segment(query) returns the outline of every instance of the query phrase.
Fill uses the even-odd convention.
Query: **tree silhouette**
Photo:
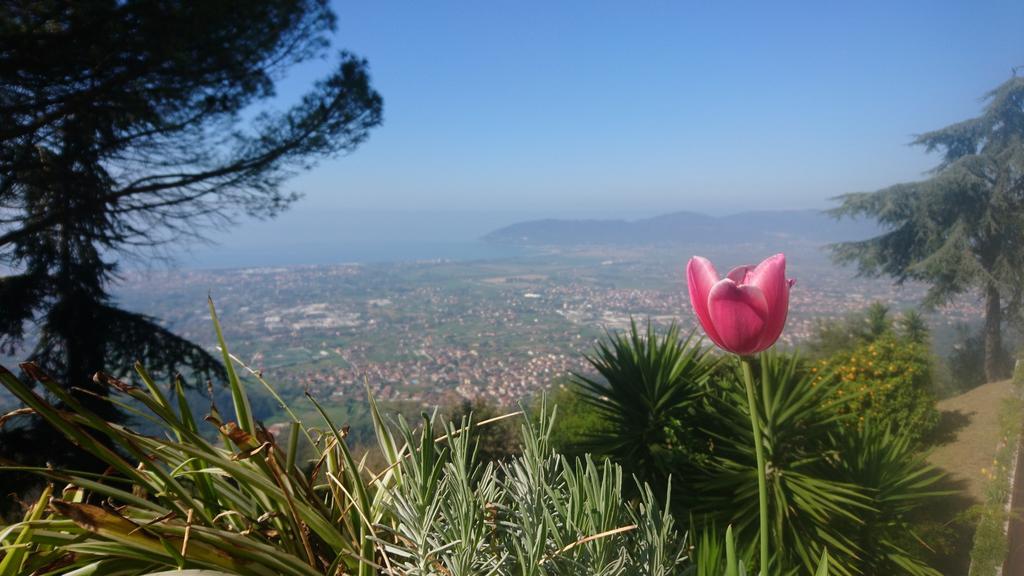
[[[830,212],[837,217],[868,216],[877,219],[888,231],[866,241],[841,243],[832,247],[836,261],[857,263],[862,274],[891,276],[901,283],[909,279],[930,283],[925,304],[942,305],[957,295],[977,290],[985,301],[985,374],[988,382],[1007,376],[1009,368],[1003,348],[1002,329],[1005,320],[1020,320],[1024,293],[1024,79],[1015,76],[988,94],[984,114],[917,137],[913,143],[943,154],[943,159],[927,180],[895,185],[875,192],[840,195],[841,205]]]
[[[208,353],[162,328],[152,318],[118,309],[109,297],[110,282],[117,280],[118,262],[127,254],[151,255],[170,243],[194,240],[210,227],[227,225],[240,216],[272,217],[299,197],[282,186],[288,177],[321,159],[354,150],[381,121],[382,99],[371,87],[366,62],[342,51],[332,72],[313,84],[296,103],[279,111],[268,105],[277,83],[291,66],[328,54],[336,18],[326,0],[205,0],[201,2],[130,0],[14,0],[0,5],[0,275],[0,347],[9,353],[26,343],[26,326],[35,323],[39,328],[30,358],[77,393],[81,402],[107,418],[117,415],[90,376],[98,370],[125,367],[136,359],[166,374],[188,367],[206,377],[223,369]]]

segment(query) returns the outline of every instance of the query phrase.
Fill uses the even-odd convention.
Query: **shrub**
[[[851,350],[838,353],[826,360],[821,361],[812,369],[817,373],[817,383],[832,381],[836,383],[834,400],[844,399],[839,408],[842,413],[855,416],[858,423],[870,418],[880,426],[904,430],[915,443],[926,436],[938,422],[938,413],[931,389],[931,374],[930,355],[926,346],[892,334],[885,334],[875,340],[862,344]]]

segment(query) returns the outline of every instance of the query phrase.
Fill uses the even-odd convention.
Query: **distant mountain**
[[[746,212],[719,217],[684,211],[638,220],[569,220],[547,219],[522,222],[498,229],[484,236],[484,240],[492,243],[531,246],[672,244],[679,243],[720,243],[729,244],[785,240],[802,242],[823,243],[864,239],[876,234],[881,230],[874,221],[845,219],[838,221],[819,211],[810,210]]]

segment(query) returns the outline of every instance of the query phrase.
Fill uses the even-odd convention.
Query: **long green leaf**
[[[237,422],[242,429],[251,434],[255,434],[256,428],[248,397],[234,367],[222,330],[216,311],[212,297],[208,301],[208,305],[228,378],[229,385],[236,413]]]

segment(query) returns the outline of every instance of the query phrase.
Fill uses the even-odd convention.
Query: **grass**
[[[1007,380],[983,385],[958,396],[942,400],[938,404],[941,416],[939,427],[940,445],[929,455],[929,461],[949,473],[952,480],[963,483],[965,494],[974,505],[984,502],[986,487],[992,467],[992,461],[1001,437],[1000,412],[1004,400],[1012,396],[1014,389],[1011,381]]]
[[[925,521],[933,522],[933,529],[922,534],[927,546],[934,552],[933,564],[947,574],[968,574],[976,529],[983,515],[993,475],[993,462],[997,455],[1004,431],[1004,412],[1015,390],[1011,380],[982,385],[965,393],[939,402],[940,420],[937,430],[933,437],[936,446],[929,456],[930,463],[944,470],[948,475],[945,487],[958,493],[945,499],[943,505],[930,511]]]

